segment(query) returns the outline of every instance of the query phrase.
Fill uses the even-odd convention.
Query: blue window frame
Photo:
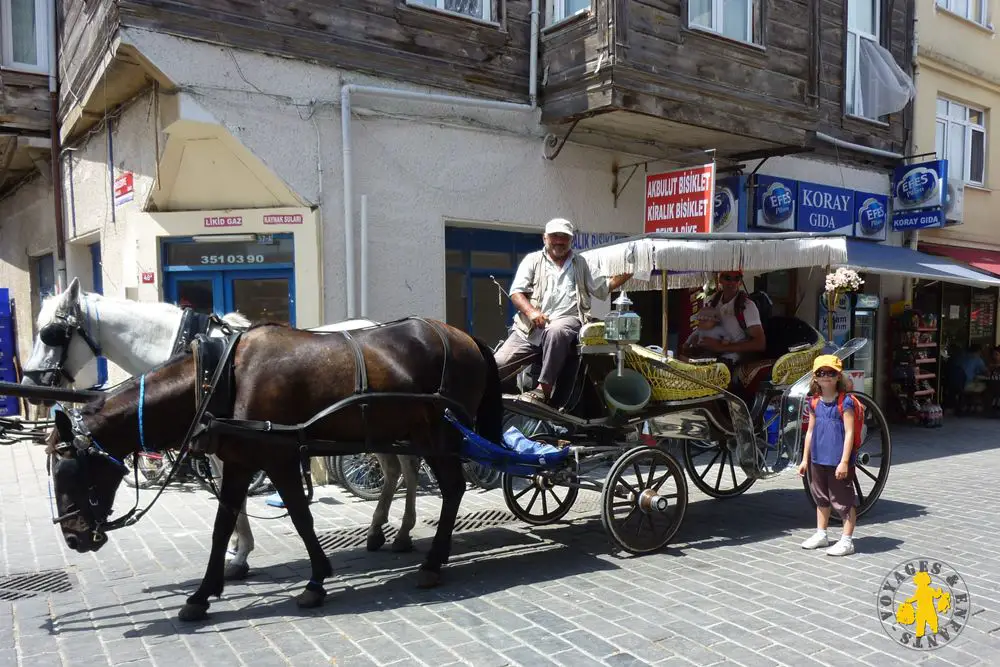
[[[98,294],[103,294],[103,277],[101,255],[101,246],[99,242],[89,246],[92,263],[92,269],[93,291]],[[107,383],[108,379],[107,359],[103,356],[97,357],[98,379],[98,387]]]
[[[492,281],[493,277],[508,291],[521,259],[529,253],[541,249],[543,245],[541,232],[524,233],[472,228],[446,227],[445,234],[446,258],[446,297],[449,323],[484,339],[486,343],[492,345],[505,336],[515,312],[513,305],[507,297],[501,297]]]

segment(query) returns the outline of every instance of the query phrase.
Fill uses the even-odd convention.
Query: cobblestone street
[[[758,483],[739,499],[714,501],[690,486],[691,503],[676,541],[662,553],[630,558],[611,556],[598,514],[597,494],[584,491],[565,523],[541,528],[526,527],[506,511],[500,490],[467,492],[444,586],[427,592],[415,588],[415,571],[430,544],[439,498],[426,492],[419,495],[415,553],[365,552],[364,533],[374,507],[332,485],[316,488],[316,525],[335,569],[324,608],[300,612],[291,599],[310,576],[305,551],[288,518],[252,521],[256,539],[249,580],[228,585],[221,599],[213,601],[209,621],[186,625],[175,619],[178,609],[197,586],[206,565],[214,510],[212,494],[194,483],[172,486],[139,524],[110,534],[110,544],[96,555],[70,552],[51,520],[43,450],[27,444],[0,447],[3,556],[0,613],[0,665],[362,665],[632,665],[813,665],[996,664],[1000,658],[1000,454],[993,420],[949,418],[940,430],[893,425],[893,466],[884,495],[856,529],[856,555],[838,560],[798,547],[814,527],[814,512],[795,473]],[[959,572],[970,590],[971,615],[961,635],[936,650],[919,652],[896,644],[882,629],[876,610],[878,586],[896,564],[919,557],[942,560]],[[59,592],[35,594],[8,576],[52,571],[47,582]],[[282,515],[256,495],[248,506],[252,516]],[[135,491],[122,485],[115,513],[131,508]],[[391,522],[397,525],[404,506],[401,494],[392,507]],[[141,504],[147,504],[154,492],[142,491]]]

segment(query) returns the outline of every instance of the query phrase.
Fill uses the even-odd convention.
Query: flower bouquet
[[[825,282],[824,301],[827,311],[827,341],[832,343],[834,323],[834,313],[840,298],[844,294],[857,291],[864,283],[858,273],[851,269],[842,267],[833,272],[827,274]]]

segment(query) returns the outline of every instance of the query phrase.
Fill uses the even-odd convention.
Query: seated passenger
[[[541,352],[541,368],[537,386],[524,394],[524,398],[540,402],[549,402],[553,386],[572,350],[582,325],[590,315],[591,297],[605,299],[631,278],[631,273],[607,278],[593,274],[584,258],[572,250],[574,227],[568,220],[556,218],[547,223],[543,237],[544,248],[529,254],[521,261],[510,289],[510,297],[516,308],[512,332],[495,355],[502,378],[510,368],[521,364],[530,355]]]
[[[730,364],[737,365],[760,359],[766,348],[766,338],[757,306],[745,291],[740,290],[743,275],[741,271],[726,271],[719,274],[720,291],[708,301],[707,306],[717,309],[721,326],[726,332],[727,342],[710,339],[703,340],[702,347],[720,356],[725,355]]]
[[[713,357],[717,356],[731,367],[739,357],[734,353],[725,353],[721,355],[711,352],[701,344],[703,340],[711,339],[718,342],[723,343],[728,341],[726,331],[721,325],[717,309],[710,307],[700,309],[695,316],[696,328],[682,346],[682,360],[706,356]]]

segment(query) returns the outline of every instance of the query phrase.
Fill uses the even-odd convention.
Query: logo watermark
[[[918,558],[900,563],[882,580],[877,597],[877,612],[884,631],[897,643],[915,650],[929,650],[938,648],[954,641],[967,624],[970,611],[969,591],[963,579],[954,568],[939,560],[927,558]]]

